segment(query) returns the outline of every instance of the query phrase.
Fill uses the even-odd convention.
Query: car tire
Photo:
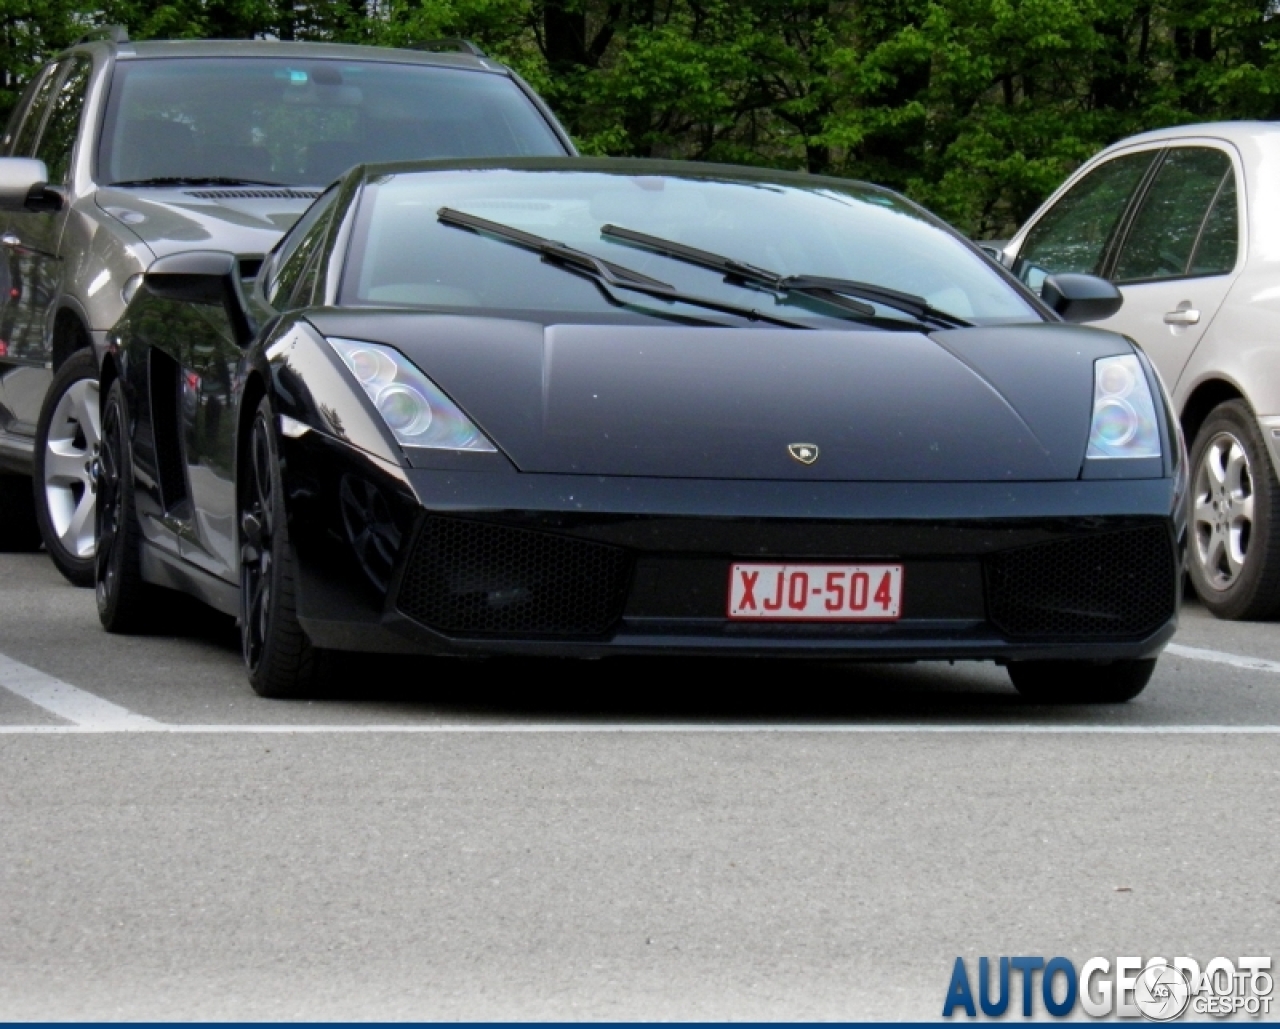
[[[31,479],[26,476],[14,474],[0,474],[0,552],[13,553],[38,551],[41,545],[41,535],[37,521]]]
[[[1280,610],[1280,484],[1250,406],[1240,399],[1216,406],[1202,425],[1192,446],[1190,465],[1190,505],[1187,563],[1192,585],[1206,608],[1220,619],[1257,620],[1274,617]]]
[[[263,398],[254,414],[238,484],[238,521],[241,537],[240,576],[240,629],[243,654],[251,686],[259,696],[280,699],[308,697],[317,690],[326,654],[312,645],[297,619],[295,561],[288,531],[277,441],[269,398]]]
[[[1007,671],[1017,691],[1028,700],[1044,703],[1098,703],[1115,704],[1127,702],[1142,692],[1154,672],[1157,659],[1133,659],[1107,662],[1073,661],[1024,661],[1010,662]]]
[[[132,462],[129,444],[127,406],[122,383],[118,380],[110,387],[102,412],[102,434],[98,462],[96,512],[95,593],[100,622],[108,632],[122,634],[142,632],[154,627],[161,612],[162,589],[144,581],[141,570],[143,538],[135,510]]]
[[[97,361],[93,349],[85,348],[68,357],[54,377],[40,412],[35,441],[33,485],[36,517],[44,544],[57,569],[74,585],[87,587],[95,584],[95,486],[89,473],[100,444],[100,423]]]

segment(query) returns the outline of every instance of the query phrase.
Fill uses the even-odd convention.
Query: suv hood
[[[98,206],[138,236],[158,257],[193,249],[222,250],[241,255],[266,254],[320,193],[320,189],[308,187],[195,187],[167,188],[142,187],[132,188],[106,187],[98,191],[95,199]]]
[[[325,335],[386,342],[398,348],[450,395],[522,471],[586,475],[861,481],[997,481],[1076,480],[1081,472],[1091,417],[1095,359],[1133,351],[1123,337],[1099,330],[1052,324],[959,329],[935,333],[540,324],[492,319],[325,311],[309,315]],[[806,466],[788,454],[790,444],[814,444],[819,459]]]

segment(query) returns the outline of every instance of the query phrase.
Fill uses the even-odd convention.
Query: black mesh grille
[[[424,522],[400,587],[397,605],[405,615],[438,631],[457,635],[594,636],[606,632],[620,617],[626,597],[631,564],[630,554],[622,548],[546,533],[453,518],[427,516]]]
[[[1164,525],[1146,527],[1049,542],[993,555],[985,560],[989,619],[1006,635],[1024,637],[1099,636],[1145,636],[1155,631],[1175,613],[1177,568],[1173,546]]]

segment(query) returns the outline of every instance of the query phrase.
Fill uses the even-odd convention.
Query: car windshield
[[[163,183],[167,180],[223,180],[290,185],[325,185],[356,163],[456,157],[563,156],[564,149],[544,117],[510,77],[488,72],[426,65],[323,59],[244,58],[129,59],[116,65],[98,157],[98,180],[107,183]]]
[[[344,303],[498,310],[588,312],[616,310],[619,297],[638,312],[693,318],[709,314],[679,301],[614,289],[614,302],[588,277],[555,266],[528,249],[441,220],[445,207],[556,241],[691,294],[824,328],[859,315],[797,291],[774,290],[602,233],[604,226],[620,227],[734,259],[785,276],[815,276],[877,286],[923,299],[931,307],[962,321],[987,324],[1041,320],[1031,304],[981,256],[911,203],[877,187],[819,179],[811,185],[783,175],[778,182],[705,177],[692,166],[685,172],[637,175],[630,165],[624,171],[505,169],[400,173],[375,179],[366,189],[343,288]],[[876,319],[912,319],[910,314],[892,305],[869,303]]]

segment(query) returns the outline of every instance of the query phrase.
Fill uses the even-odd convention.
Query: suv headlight
[[[1160,438],[1154,403],[1146,376],[1137,357],[1133,355],[1099,358],[1095,363],[1095,382],[1092,419],[1086,459],[1149,458],[1161,456]]]
[[[355,377],[398,442],[403,446],[447,450],[463,450],[496,453],[496,448],[459,408],[409,360],[393,348],[372,343],[328,337],[329,343]]]

